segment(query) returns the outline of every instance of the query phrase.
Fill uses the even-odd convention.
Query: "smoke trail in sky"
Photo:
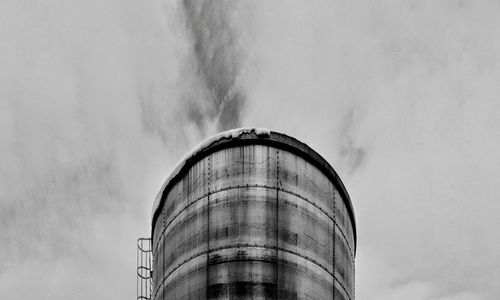
[[[236,6],[232,1],[216,1],[184,0],[182,6],[185,16],[186,27],[192,40],[191,64],[187,64],[194,69],[199,86],[206,91],[202,94],[206,99],[187,98],[188,117],[199,127],[203,126],[206,118],[217,121],[217,130],[224,130],[240,126],[241,112],[246,100],[245,93],[238,86],[238,77],[241,73],[243,61],[243,55],[239,42],[237,30],[235,25],[237,13]]]

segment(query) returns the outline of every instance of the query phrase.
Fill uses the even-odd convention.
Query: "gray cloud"
[[[135,263],[135,238],[148,234],[147,220],[149,216],[150,202],[160,184],[158,178],[164,176],[173,160],[158,139],[143,134],[137,96],[150,81],[143,71],[147,69],[155,80],[163,80],[170,75],[151,69],[158,57],[169,57],[156,37],[161,30],[161,20],[148,17],[156,11],[153,7],[138,6],[132,1],[109,2],[91,1],[69,5],[52,0],[41,5],[14,1],[2,1],[1,5],[2,23],[0,34],[6,46],[0,49],[0,64],[5,71],[0,74],[0,155],[2,159],[0,166],[0,237],[3,242],[0,246],[0,287],[3,297],[18,297],[26,299],[72,298],[77,299],[126,297],[135,293],[134,273]],[[167,166],[158,166],[152,156],[161,157]],[[104,278],[115,278],[120,288],[112,281],[100,281]],[[147,181],[148,189],[138,182]],[[152,190],[147,197],[142,193]],[[71,283],[69,278],[80,278]]]
[[[347,111],[347,112],[342,121],[342,125],[340,130],[339,153],[342,160],[347,166],[348,173],[351,173],[357,170],[362,165],[365,160],[365,157],[367,153],[367,149],[357,145],[355,133],[353,132],[355,124],[354,113],[354,109],[352,108]]]

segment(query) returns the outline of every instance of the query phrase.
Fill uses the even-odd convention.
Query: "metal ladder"
[[[152,276],[153,272],[152,265],[152,244],[150,238],[139,238],[137,241],[137,300],[152,300]]]

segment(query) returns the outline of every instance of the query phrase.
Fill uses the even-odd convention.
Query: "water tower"
[[[153,300],[172,299],[334,299],[343,300],[354,299],[354,263],[356,248],[356,227],[352,205],[348,194],[338,175],[326,160],[304,143],[286,135],[264,129],[244,128],[221,133],[203,142],[184,158],[165,183],[156,199],[153,210],[151,247],[153,260],[152,286],[148,287]]]

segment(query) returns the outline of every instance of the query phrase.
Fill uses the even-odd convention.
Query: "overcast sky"
[[[221,130],[242,126],[266,127],[301,139],[324,156],[340,174],[351,196],[358,224],[358,241],[356,265],[356,300],[432,300],[500,299],[500,39],[500,1],[472,1],[351,1],[287,0],[209,1],[55,0],[35,1],[1,0],[0,7],[0,293],[4,299],[131,299],[135,297],[136,238],[149,235],[152,200],[178,159],[201,140]]]

